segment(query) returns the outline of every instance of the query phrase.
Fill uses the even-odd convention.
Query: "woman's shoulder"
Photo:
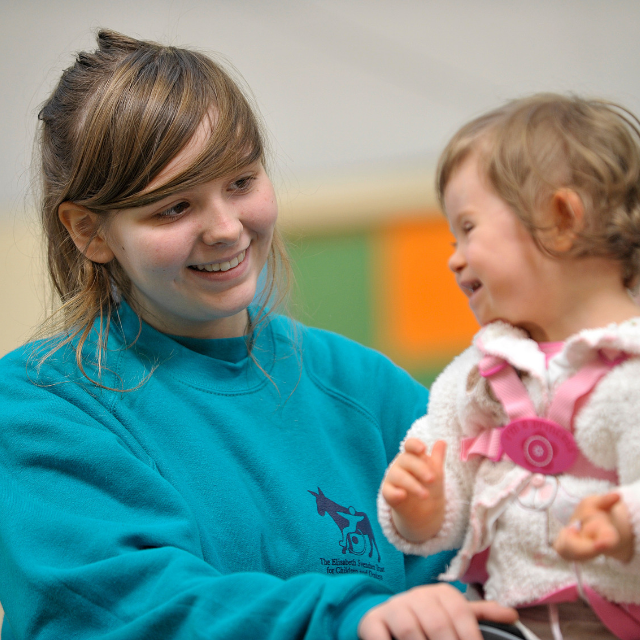
[[[287,340],[295,340],[301,365],[306,374],[315,384],[334,396],[347,396],[351,398],[364,398],[367,403],[374,405],[379,402],[387,402],[394,406],[400,403],[416,404],[424,412],[428,398],[428,390],[406,371],[381,352],[373,348],[365,346],[352,339],[328,330],[306,326],[289,318],[277,317],[274,326],[274,333],[285,335]]]
[[[60,356],[43,359],[51,348],[46,340],[26,343],[0,358],[0,420],[6,433],[9,428],[13,430],[20,424],[45,414],[50,410],[53,397],[66,393],[68,385],[64,384],[70,375],[64,370]]]
[[[52,370],[59,366],[65,360],[53,339],[41,339],[27,342],[7,353],[0,360],[0,380],[5,380],[8,373],[18,378],[30,377],[43,370]],[[57,358],[47,357],[57,352]]]
[[[60,335],[27,342],[0,358],[0,389],[11,391],[23,385],[29,385],[29,388],[38,388],[52,390],[70,386],[62,383],[75,383],[74,387],[96,387],[91,381],[100,380],[100,384],[105,387],[111,386],[113,374],[113,366],[114,351],[106,350],[103,358],[98,358],[95,343],[86,344],[81,357],[82,369],[78,363],[78,356],[76,350],[76,343],[65,336]]]
[[[272,323],[277,340],[296,345],[303,358],[309,360],[315,364],[321,364],[326,370],[335,369],[344,371],[344,367],[348,366],[351,370],[363,368],[369,371],[371,367],[378,369],[385,369],[402,371],[389,357],[374,348],[362,344],[353,339],[329,330],[309,326],[286,316],[279,315],[274,317]]]

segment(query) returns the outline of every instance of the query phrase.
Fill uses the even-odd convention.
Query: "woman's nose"
[[[242,232],[243,226],[236,212],[223,206],[224,207],[216,207],[216,211],[211,211],[206,214],[202,235],[203,242],[208,245],[222,244],[229,245],[235,244],[240,238]]]

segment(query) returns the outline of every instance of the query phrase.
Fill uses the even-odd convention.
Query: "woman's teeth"
[[[246,254],[246,250],[241,252],[238,256],[229,261],[222,262],[216,263],[193,265],[192,269],[193,268],[200,271],[205,271],[212,272],[223,271],[223,272],[238,266],[244,259]]]

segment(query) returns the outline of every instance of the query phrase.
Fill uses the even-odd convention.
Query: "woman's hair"
[[[580,196],[585,208],[585,223],[569,255],[573,257],[598,256],[610,258],[621,262],[624,286],[634,287],[640,273],[640,121],[623,106],[604,101],[552,94],[538,94],[510,102],[469,122],[454,135],[440,157],[436,178],[436,189],[443,211],[445,189],[454,172],[472,153],[478,158],[480,170],[498,196],[504,200],[529,230],[541,249],[553,254],[542,242],[536,213],[547,204],[558,189],[570,188]]]
[[[98,50],[78,53],[74,64],[63,72],[59,83],[39,113],[42,180],[41,214],[47,248],[48,269],[53,286],[62,304],[52,325],[66,337],[55,348],[77,338],[76,360],[83,371],[81,351],[96,319],[100,319],[99,353],[106,343],[111,313],[122,295],[129,295],[132,283],[115,259],[106,264],[92,262],[78,249],[58,216],[58,206],[68,200],[97,214],[102,225],[119,209],[148,205],[175,192],[225,175],[255,161],[265,161],[265,138],[254,108],[225,68],[200,52],[133,39],[105,29],[97,33]],[[263,318],[266,303],[275,308],[288,293],[289,266],[282,239],[276,231],[267,262],[267,282],[263,293],[262,308],[254,317]],[[203,152],[190,165],[161,186],[145,191],[148,184],[183,148],[213,109],[215,125]]]

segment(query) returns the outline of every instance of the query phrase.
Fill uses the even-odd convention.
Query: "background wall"
[[[37,242],[29,166],[37,109],[77,50],[94,47],[94,30],[103,25],[139,37],[222,53],[240,71],[252,89],[273,139],[272,173],[279,192],[282,223],[290,242],[299,284],[293,312],[310,324],[332,328],[381,349],[426,381],[469,340],[476,326],[446,269],[449,236],[432,195],[433,168],[439,151],[452,133],[467,119],[506,100],[537,90],[571,92],[614,98],[640,113],[640,3],[632,0],[451,0],[447,3],[425,0],[111,0],[0,0],[0,300],[0,355],[27,338],[44,313],[46,294]]]

